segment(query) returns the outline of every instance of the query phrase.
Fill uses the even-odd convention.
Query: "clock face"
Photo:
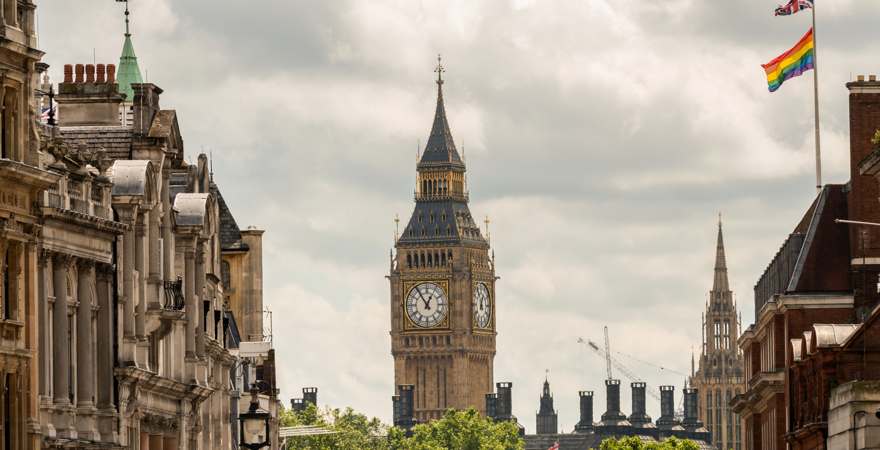
[[[491,300],[488,288],[484,283],[477,283],[474,288],[473,299],[473,303],[474,319],[477,326],[481,328],[488,328],[491,316]]]
[[[445,293],[441,287],[434,283],[426,282],[414,286],[409,292],[406,299],[406,312],[411,321],[417,326],[423,328],[429,328],[437,326],[446,316],[448,311],[448,301]]]

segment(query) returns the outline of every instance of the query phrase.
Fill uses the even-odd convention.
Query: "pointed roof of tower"
[[[125,101],[132,102],[134,94],[131,85],[143,82],[136,55],[133,47],[129,25],[129,16],[128,3],[126,0],[125,20],[126,30],[124,43],[122,53],[120,57],[119,68],[117,75],[117,80],[119,92],[125,94]]]
[[[437,84],[438,90],[435,116],[430,134],[426,146],[419,163],[419,167],[439,165],[449,165],[458,166],[464,169],[464,164],[455,146],[446,115],[442,89],[443,82],[442,73],[446,71],[442,65],[440,56],[438,54],[438,65],[435,71],[438,75]]]
[[[725,252],[723,241],[723,233],[722,228],[721,215],[719,214],[717,241],[716,250],[716,259],[714,271],[713,292],[726,292],[730,290],[729,285]]]

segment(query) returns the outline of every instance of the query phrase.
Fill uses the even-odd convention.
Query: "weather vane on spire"
[[[442,64],[442,58],[440,54],[439,53],[437,58],[438,62],[437,66],[434,71],[438,74],[438,78],[437,81],[438,85],[443,84],[442,73],[446,71]]]
[[[129,16],[130,14],[128,4],[128,0],[115,0],[118,2],[124,2],[125,4],[125,13],[124,11],[125,19],[125,34],[126,36],[130,36],[129,22]]]

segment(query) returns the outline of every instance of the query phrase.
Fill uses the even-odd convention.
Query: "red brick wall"
[[[880,82],[851,82],[846,84],[850,91],[850,125],[851,183],[852,189],[849,195],[849,218],[853,220],[880,222],[880,201],[878,201],[878,182],[871,177],[859,175],[859,163],[871,153],[874,148],[870,141],[875,132],[880,126]],[[880,227],[869,227],[865,245],[867,256],[880,256]],[[850,239],[852,255],[857,256],[861,255],[860,234],[859,228],[850,226]],[[857,93],[858,89],[870,89],[876,92],[866,93]]]

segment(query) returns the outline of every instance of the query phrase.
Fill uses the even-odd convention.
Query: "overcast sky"
[[[177,110],[190,162],[202,151],[213,150],[215,177],[240,226],[264,228],[265,303],[273,310],[279,381],[285,403],[305,386],[318,386],[321,405],[348,406],[390,422],[393,373],[390,344],[388,268],[396,213],[405,221],[412,211],[417,143],[427,139],[434,111],[436,55],[442,52],[446,69],[445,100],[453,137],[467,156],[472,214],[490,219],[498,272],[496,381],[514,382],[514,412],[531,432],[545,370],[549,370],[561,429],[569,432],[577,420],[577,390],[595,389],[597,418],[605,408],[603,359],[577,346],[577,337],[601,339],[603,325],[609,325],[612,348],[637,358],[617,357],[651,385],[675,384],[678,399],[683,378],[637,360],[689,373],[691,348],[700,349],[700,316],[712,280],[717,214],[723,212],[730,279],[746,326],[754,320],[752,286],[814,196],[812,74],[786,82],[780,91],[769,95],[761,65],[795,44],[810,26],[810,14],[773,18],[774,1],[709,2],[704,0],[438,1],[290,1],[131,0],[133,41],[145,78],[163,88],[162,107]],[[820,70],[823,161],[826,182],[846,182],[848,175],[848,122],[846,80],[879,70],[876,47],[880,2],[819,0],[817,35]],[[56,82],[64,63],[118,63],[123,37],[122,6],[110,0],[38,1],[40,44]],[[649,414],[657,418],[660,406],[649,397]],[[628,386],[621,404],[629,414]]]

